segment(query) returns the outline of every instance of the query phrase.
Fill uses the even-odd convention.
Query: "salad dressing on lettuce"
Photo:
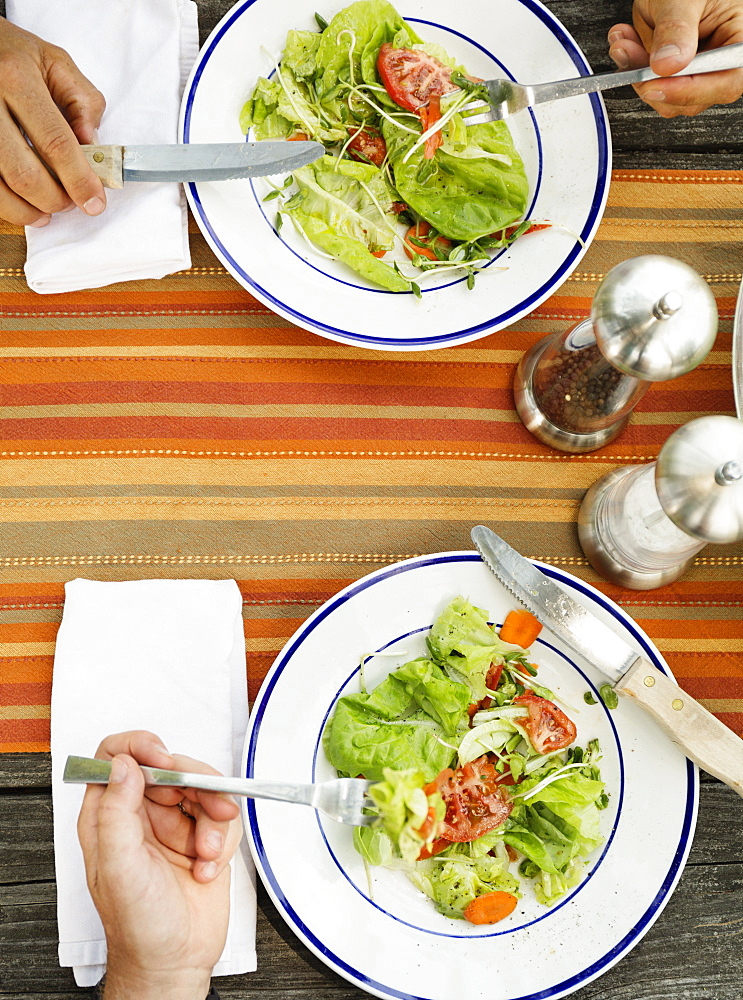
[[[258,139],[310,138],[325,143],[327,155],[293,173],[295,184],[274,189],[268,197],[279,199],[278,226],[287,216],[301,235],[321,253],[344,263],[373,284],[394,292],[419,291],[418,282],[429,273],[464,272],[471,288],[476,272],[490,262],[489,251],[505,246],[530,229],[528,221],[521,223],[527,204],[528,184],[522,160],[504,121],[465,126],[471,77],[439,46],[424,42],[386,0],[360,0],[337,13],[328,24],[316,14],[320,31],[291,30],[272,78],[259,78],[240,116],[242,130]],[[405,243],[412,273],[383,258],[402,243],[401,223],[411,228],[422,220],[431,225],[421,237],[418,229]]]
[[[340,698],[323,736],[325,754],[341,776],[362,776],[374,782],[370,791],[376,814],[374,825],[354,828],[354,845],[367,863],[403,869],[443,915],[485,924],[503,918],[517,906],[524,882],[531,883],[538,901],[551,906],[580,880],[584,860],[603,842],[599,817],[609,801],[597,766],[601,754],[595,739],[584,748],[575,745],[576,727],[554,702],[552,692],[538,683],[538,669],[530,660],[529,650],[503,640],[489,623],[487,613],[458,596],[439,617],[426,637],[428,656],[412,660],[392,672],[373,690]],[[509,635],[508,618],[500,632]]]

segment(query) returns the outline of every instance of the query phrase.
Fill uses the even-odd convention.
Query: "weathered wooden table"
[[[641,943],[611,971],[574,995],[577,1000],[739,1000],[743,993],[743,973],[740,960],[743,923],[743,801],[719,782],[704,778],[698,826],[689,862],[669,905]],[[69,1000],[79,996],[70,970],[58,967],[49,757],[42,754],[9,754],[0,758],[0,996],[21,1000],[39,997]],[[743,103],[713,109],[694,119],[661,120],[628,90],[608,92],[605,98],[612,126],[615,167],[739,169],[743,150]],[[258,972],[218,981],[222,997],[234,1000],[276,1000],[298,996],[361,1000],[366,995],[329,970],[296,940],[263,891],[259,891]],[[579,42],[596,71],[612,69],[606,56],[606,32],[613,22],[629,18],[629,0],[553,0],[547,4]],[[200,0],[202,40],[230,6],[226,0]],[[484,16],[497,17],[497,4],[483,4]],[[741,261],[730,261],[730,271],[740,270]]]

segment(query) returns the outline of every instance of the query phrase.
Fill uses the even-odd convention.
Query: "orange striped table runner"
[[[38,296],[26,289],[22,231],[0,228],[0,750],[48,751],[50,690],[55,638],[62,612],[65,581],[78,576],[104,580],[168,577],[236,578],[242,591],[250,693],[253,697],[277,651],[312,610],[343,586],[379,566],[420,553],[471,548],[469,529],[475,523],[489,523],[520,551],[586,579],[623,606],[655,641],[683,687],[743,735],[743,545],[707,546],[682,581],[654,591],[636,593],[607,584],[587,565],[577,541],[575,518],[583,493],[599,476],[622,465],[651,463],[672,430],[700,414],[734,412],[731,372],[731,329],[743,258],[743,172],[615,171],[604,222],[577,272],[535,312],[514,326],[464,347],[404,354],[364,351],[323,340],[278,318],[236,284],[216,260],[197,231],[192,231],[193,268],[157,282],[137,282],[84,293]],[[599,452],[577,457],[553,451],[531,439],[512,410],[511,383],[517,360],[534,341],[588,316],[598,282],[618,261],[645,253],[663,253],[686,261],[707,279],[717,299],[721,319],[718,339],[704,364],[680,380],[652,385],[622,436]]]

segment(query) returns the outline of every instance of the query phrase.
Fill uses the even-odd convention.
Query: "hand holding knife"
[[[549,630],[572,650],[607,676],[618,694],[631,697],[655,720],[690,759],[743,796],[743,741],[644,657],[626,643],[612,630],[487,527],[477,526],[472,529],[471,537],[484,562],[506,588]]]

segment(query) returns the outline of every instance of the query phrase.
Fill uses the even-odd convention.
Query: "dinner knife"
[[[586,609],[490,529],[481,525],[472,528],[471,537],[484,562],[503,585],[550,631],[572,650],[607,676],[618,694],[631,697],[656,721],[689,758],[743,796],[743,741],[590,611]]]
[[[89,145],[81,147],[89,163],[107,188],[120,188],[127,182],[215,181],[289,173],[318,159],[326,151],[321,143],[313,141],[262,141],[253,142],[209,144],[137,145],[129,146],[107,145]]]

